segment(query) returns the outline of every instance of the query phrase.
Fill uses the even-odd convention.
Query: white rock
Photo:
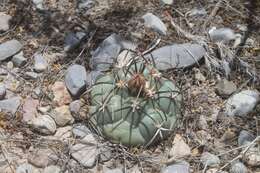
[[[186,144],[181,136],[177,134],[174,139],[172,149],[171,147],[170,153],[170,157],[172,157],[176,159],[182,158],[187,156],[191,155],[191,151],[190,147]]]
[[[48,115],[43,115],[41,116],[40,116],[36,118],[32,121],[32,125],[35,129],[36,130],[41,133],[46,135],[50,135],[55,133],[56,129],[56,124],[54,120]]]
[[[234,115],[241,116],[245,116],[253,110],[258,102],[259,102],[260,96],[259,92],[258,91],[250,90],[244,90],[230,97],[227,101],[225,105],[225,114],[229,116],[236,116]]]
[[[47,70],[48,66],[48,62],[47,61],[41,54],[37,53],[34,55],[34,69],[35,71],[40,73],[41,72],[45,72],[43,71]]]
[[[247,165],[255,167],[259,167],[260,165],[260,153],[258,148],[257,147],[253,147],[249,149],[246,153],[243,159],[246,163]]]
[[[146,27],[150,28],[159,33],[163,35],[166,35],[167,33],[167,29],[165,25],[161,20],[160,18],[151,13],[147,13],[143,16],[141,17],[143,18],[145,23],[144,23]]]

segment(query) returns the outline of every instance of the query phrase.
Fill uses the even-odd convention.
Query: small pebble
[[[25,65],[27,60],[23,55],[23,54],[22,50],[21,52],[13,56],[12,60],[13,64],[17,67],[21,67]]]

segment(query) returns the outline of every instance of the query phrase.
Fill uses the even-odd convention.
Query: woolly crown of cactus
[[[144,61],[137,60],[133,60],[127,67],[116,69],[101,76],[95,82],[90,91],[91,102],[90,111],[91,116],[90,120],[99,134],[113,142],[122,144],[128,146],[148,146],[164,138],[173,131],[180,116],[180,110],[182,99],[182,97],[179,90],[172,81],[166,78],[162,77],[161,73],[152,65]]]

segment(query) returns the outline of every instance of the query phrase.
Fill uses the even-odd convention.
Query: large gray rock
[[[229,116],[236,116],[234,115],[241,116],[245,116],[252,111],[258,102],[259,102],[260,96],[259,92],[255,90],[244,90],[230,97],[227,101],[225,105],[225,114]]]
[[[6,60],[10,57],[16,54],[22,49],[22,45],[19,41],[15,40],[10,40],[5,42],[1,44],[0,45],[0,61],[2,61]]]
[[[143,19],[145,23],[144,23],[146,27],[150,28],[159,33],[159,34],[166,35],[167,31],[167,29],[165,25],[161,20],[160,18],[151,13],[147,13],[143,16],[142,17]]]
[[[190,167],[189,163],[182,161],[183,162],[178,162],[172,165],[170,165],[166,167],[161,170],[161,173],[189,173],[190,171]]]
[[[149,59],[153,62],[154,61],[156,67],[160,70],[166,70],[174,68],[183,68],[191,66],[197,63],[198,63],[199,60],[203,58],[203,57],[206,53],[206,51],[201,45],[197,44],[186,43],[184,44],[175,44],[162,47],[153,51],[149,54],[145,56],[145,57]]]
[[[118,35],[116,34],[112,34],[104,40],[98,48],[92,53],[92,57],[90,60],[90,64],[92,69],[96,71],[107,71],[114,63],[119,54],[123,49],[127,49],[134,50],[136,46],[132,43],[124,40]]]
[[[11,16],[4,13],[0,12],[0,32],[4,32],[8,30],[9,30],[10,26],[9,27],[9,23],[12,17]]]
[[[48,67],[48,63],[46,59],[44,58],[42,54],[36,53],[34,56],[34,69],[35,71],[41,73],[39,72],[44,72]]]
[[[67,71],[65,78],[65,84],[67,88],[73,97],[79,97],[86,89],[86,77],[87,79],[85,67],[80,65],[75,64],[75,65],[70,66]]]
[[[14,114],[15,114],[19,107],[21,103],[21,98],[19,97],[14,97],[9,99],[3,100],[1,100],[0,103],[0,109],[3,111],[8,112]]]

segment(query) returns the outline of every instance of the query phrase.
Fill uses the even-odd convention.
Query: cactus
[[[99,77],[90,90],[91,105],[90,108],[91,121],[100,134],[111,141],[116,143],[120,143],[127,146],[148,146],[164,138],[176,127],[177,121],[180,116],[180,110],[182,98],[179,90],[172,81],[162,77],[161,73],[152,65],[144,61],[133,60],[128,66],[119,69],[115,69]]]

